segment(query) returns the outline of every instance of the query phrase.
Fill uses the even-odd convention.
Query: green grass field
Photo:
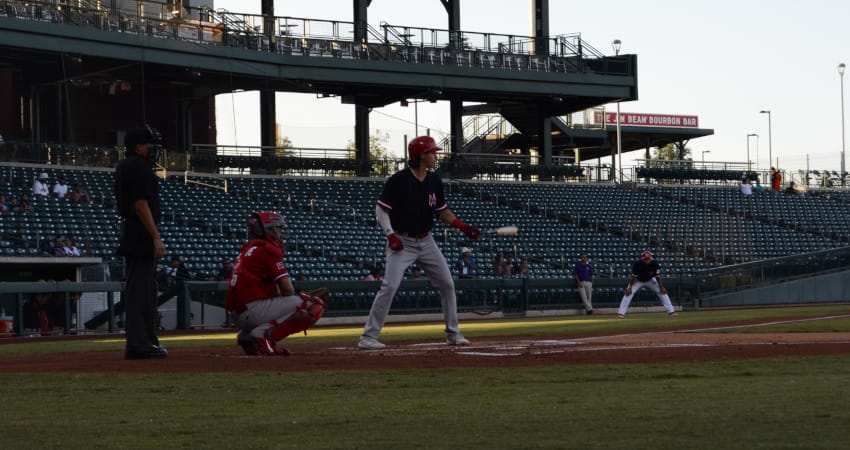
[[[520,368],[313,372],[248,372],[217,374],[0,374],[2,448],[415,448],[736,449],[847,448],[846,424],[850,422],[850,357],[775,358],[699,363],[604,365],[561,365]],[[471,339],[483,336],[585,333],[647,329],[669,325],[669,317],[657,314],[634,314],[624,321],[605,316],[465,322],[462,327]],[[850,314],[847,307],[815,307],[687,312],[675,320],[689,327],[752,319]],[[120,350],[123,341],[108,339],[20,343],[0,346],[0,358],[24,352],[48,355],[56,351]],[[821,332],[850,331],[850,318],[837,318],[751,329],[747,332]],[[319,328],[306,337],[293,337],[307,341],[355,342],[361,328]],[[386,342],[434,335],[439,325],[401,325],[386,327]],[[232,345],[232,334],[167,338],[167,346]]]

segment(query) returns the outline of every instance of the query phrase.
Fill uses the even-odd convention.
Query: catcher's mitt
[[[308,295],[320,298],[327,306],[329,297],[329,291],[326,287],[321,287],[307,291],[303,291]]]

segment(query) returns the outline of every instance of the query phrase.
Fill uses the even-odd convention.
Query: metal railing
[[[181,40],[210,45],[224,45],[285,54],[356,59],[377,59],[413,63],[426,63],[510,70],[530,70],[554,72],[589,72],[622,75],[632,75],[629,56],[605,56],[583,41],[578,33],[546,37],[548,53],[537,54],[537,38],[530,36],[414,27],[382,23],[379,31],[367,25],[361,42],[355,42],[355,22],[281,16],[269,17],[261,15],[237,13],[221,9],[213,10],[205,6],[175,9],[172,3],[149,1],[137,1],[134,8],[109,8],[106,2],[0,1],[0,15],[20,19],[97,28],[105,31]]]
[[[701,271],[697,275],[699,282],[699,291],[704,294],[712,294],[758,287],[775,284],[793,279],[809,277],[816,275],[847,270],[850,266],[850,246],[772,259],[718,267]]]

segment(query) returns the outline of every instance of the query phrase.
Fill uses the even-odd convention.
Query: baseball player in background
[[[577,291],[584,306],[586,314],[593,314],[592,300],[593,284],[595,273],[593,266],[589,262],[587,253],[580,253],[580,261],[576,263],[573,272],[576,282]]]
[[[677,315],[673,307],[669,296],[661,281],[659,264],[653,258],[652,254],[648,251],[644,251],[641,255],[640,259],[633,264],[632,273],[629,284],[620,303],[618,311],[618,317],[623,319],[635,293],[642,288],[646,288],[652,291],[658,296],[667,312],[671,317]]]
[[[456,297],[453,280],[447,263],[431,233],[435,215],[445,223],[461,231],[469,238],[474,240],[480,237],[480,230],[459,220],[448,208],[445,198],[442,180],[430,170],[436,165],[436,152],[442,150],[430,136],[422,136],[411,140],[408,145],[409,167],[394,174],[386,182],[376,206],[376,221],[387,238],[385,273],[380,289],[375,297],[358,347],[365,350],[378,350],[386,347],[378,339],[392,303],[406,269],[414,262],[424,270],[433,286],[440,292],[448,345],[469,345],[469,341],[460,332],[458,323]]]
[[[243,247],[234,265],[226,297],[225,306],[238,329],[237,342],[247,355],[289,355],[290,351],[278,346],[277,342],[289,335],[306,330],[317,322],[325,310],[325,300],[304,293],[296,294],[283,261],[282,231],[285,219],[277,212],[257,212],[250,217],[248,225],[249,242]]]

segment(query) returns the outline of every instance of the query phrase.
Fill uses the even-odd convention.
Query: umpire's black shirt
[[[125,159],[117,164],[115,174],[115,192],[119,214],[124,218],[119,246],[117,251],[117,255],[136,258],[153,260],[155,251],[152,238],[135,212],[134,204],[136,200],[146,199],[154,221],[157,227],[161,220],[161,210],[159,194],[159,182],[148,159],[133,152],[128,151]]]

